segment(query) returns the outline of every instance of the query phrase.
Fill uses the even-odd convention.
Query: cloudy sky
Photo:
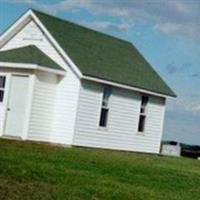
[[[166,114],[163,139],[168,140],[175,140],[186,143],[200,145],[200,0],[107,0],[17,0],[0,0],[0,34],[23,13],[29,8],[33,8],[41,10],[63,18],[124,39],[131,41],[139,50],[176,93],[179,98],[168,100],[167,110]]]

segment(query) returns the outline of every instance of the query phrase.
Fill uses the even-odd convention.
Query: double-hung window
[[[4,99],[5,93],[5,88],[6,80],[6,76],[0,76],[0,103],[2,103]]]
[[[112,88],[108,86],[104,86],[103,91],[103,97],[101,106],[101,110],[99,124],[100,127],[107,127],[108,116],[109,112],[109,100],[112,93]]]
[[[141,102],[140,113],[138,127],[138,132],[143,133],[145,129],[146,117],[147,103],[148,105],[149,97],[147,96],[142,96],[141,98]]]

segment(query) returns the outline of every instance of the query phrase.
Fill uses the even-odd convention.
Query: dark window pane
[[[5,84],[6,78],[5,76],[0,76],[0,88],[5,88]]]
[[[2,90],[0,90],[0,102],[3,102],[4,95],[4,91]]]
[[[140,132],[144,132],[145,122],[146,116],[142,115],[141,114],[139,120],[138,131]]]
[[[141,103],[144,108],[147,104],[149,100],[149,97],[147,96],[142,96],[142,103]]]
[[[102,108],[101,110],[101,114],[100,119],[99,126],[104,127],[108,126],[107,125],[108,111],[108,109]]]
[[[142,106],[140,112],[143,113],[145,113],[145,108],[143,107]]]

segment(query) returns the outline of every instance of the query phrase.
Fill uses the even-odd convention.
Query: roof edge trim
[[[67,72],[63,70],[53,69],[48,68],[37,64],[22,63],[6,62],[0,62],[0,67],[7,68],[7,67],[10,68],[15,69],[13,68],[22,69],[28,69],[39,70],[51,73],[53,73],[61,75],[66,75]]]
[[[153,92],[148,90],[142,89],[136,87],[130,86],[123,84],[118,83],[111,81],[106,80],[93,77],[84,75],[82,78],[82,79],[91,81],[99,83],[106,84],[120,88],[130,90],[141,93],[145,93],[153,96],[156,96],[164,98],[168,98],[168,97],[172,98],[176,98],[176,96],[172,96],[159,93]]]

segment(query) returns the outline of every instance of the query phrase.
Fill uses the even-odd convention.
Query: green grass
[[[72,200],[79,199],[91,199],[96,200],[100,199],[104,200],[109,199],[118,200],[156,200],[154,199],[163,200],[200,200],[200,161],[190,159],[182,158],[158,157],[160,156],[131,153],[91,149],[71,148],[56,147],[48,145],[24,142],[19,142],[7,140],[0,140],[0,199],[18,199],[22,200],[35,199],[68,199]]]

